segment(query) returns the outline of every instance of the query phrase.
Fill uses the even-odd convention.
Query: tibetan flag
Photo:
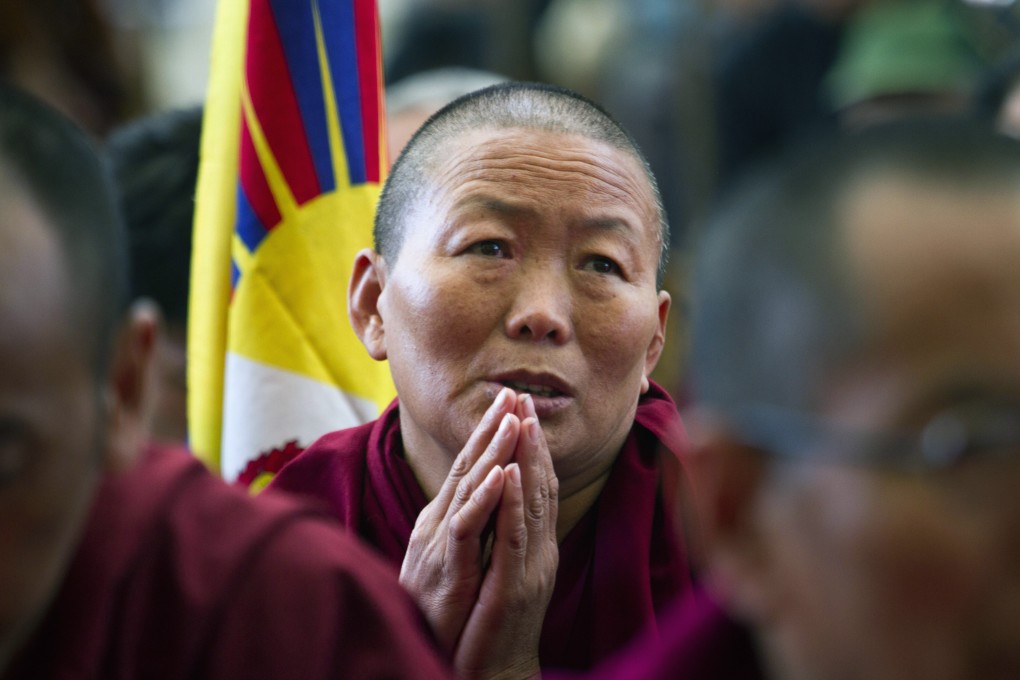
[[[268,466],[269,470],[323,433],[372,420],[395,395],[387,364],[372,361],[352,330],[347,317],[346,291],[356,251],[371,244],[371,228],[386,163],[379,27],[375,0],[221,0],[216,20],[209,91],[206,104],[197,195],[188,342],[189,442],[198,456],[227,479],[248,481]]]

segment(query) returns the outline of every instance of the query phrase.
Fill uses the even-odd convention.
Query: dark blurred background
[[[600,102],[636,136],[659,178],[672,230],[674,249],[667,285],[675,300],[670,340],[657,377],[677,393],[683,380],[686,254],[709,210],[749,167],[817,132],[841,126],[859,126],[896,116],[968,111],[997,120],[1005,131],[1020,132],[1020,99],[1013,92],[1020,66],[1020,7],[1008,0],[379,0],[388,84],[438,68],[454,66],[485,70],[511,78],[546,81],[570,87]],[[211,0],[6,0],[0,3],[0,73],[49,99],[102,139],[115,126],[142,115],[200,103],[205,93],[215,3]]]

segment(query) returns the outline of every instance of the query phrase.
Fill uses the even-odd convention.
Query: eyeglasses
[[[729,420],[745,443],[769,454],[791,459],[822,460],[869,466],[921,471],[948,468],[966,457],[978,455],[1020,455],[1020,406],[983,403],[969,403],[952,407],[937,413],[918,429],[874,432],[843,426],[805,412],[760,403],[727,410]]]

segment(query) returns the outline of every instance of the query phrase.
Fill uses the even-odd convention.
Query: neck
[[[561,543],[569,533],[594,504],[598,498],[610,474],[611,467],[602,474],[576,491],[567,495],[560,495],[559,506],[557,518],[557,541]]]
[[[456,454],[452,456],[431,447],[411,448],[410,444],[405,437],[404,444],[404,456],[429,503],[437,496],[448,475]]]

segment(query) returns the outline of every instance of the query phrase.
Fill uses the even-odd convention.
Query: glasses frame
[[[868,431],[836,423],[811,413],[764,403],[754,403],[727,410],[727,419],[736,430],[742,442],[767,454],[791,460],[836,462],[863,466],[918,471],[946,470],[969,456],[1005,453],[1020,454],[1020,409],[996,406],[983,409],[972,404],[951,407],[938,412],[921,427],[913,430]]]

